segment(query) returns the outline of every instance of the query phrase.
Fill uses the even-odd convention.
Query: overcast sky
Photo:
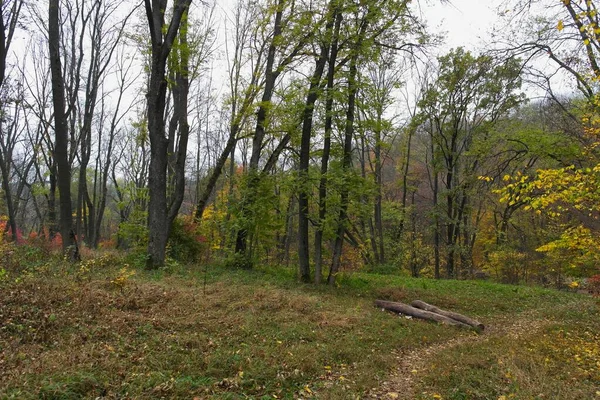
[[[498,11],[496,9],[501,2],[500,0],[454,0],[442,5],[440,1],[428,0],[430,1],[422,1],[420,5],[423,17],[427,22],[432,32],[447,32],[446,39],[446,45],[451,48],[462,46],[471,50],[476,49],[489,35],[490,30],[494,24],[498,21]]]

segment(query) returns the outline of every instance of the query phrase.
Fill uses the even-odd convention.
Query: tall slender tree
[[[59,16],[60,0],[49,0],[48,36],[54,117],[55,140],[53,157],[56,163],[58,176],[58,188],[60,196],[60,214],[59,223],[63,249],[65,253],[74,247],[70,254],[71,260],[79,257],[73,229],[71,198],[71,167],[69,161],[69,143],[67,117],[65,110],[65,92],[60,51],[60,20]]]
[[[235,8],[233,19],[234,24],[231,42],[226,41],[227,50],[232,46],[233,51],[227,51],[228,59],[228,75],[230,95],[229,102],[229,121],[228,138],[202,190],[196,203],[195,219],[200,220],[208,203],[209,198],[213,192],[227,160],[230,159],[230,168],[234,168],[235,162],[235,148],[238,141],[240,132],[249,119],[251,106],[253,105],[261,87],[260,79],[261,71],[264,66],[262,60],[264,56],[265,44],[258,44],[255,49],[248,44],[258,39],[252,28],[253,19],[256,18],[256,3],[252,2],[247,3],[240,1]],[[249,57],[253,62],[249,79],[244,86],[243,71],[247,64],[246,56],[250,52]]]
[[[7,11],[2,10],[2,15],[0,15],[0,90],[4,89],[4,85],[6,74],[6,66],[7,56],[15,31],[20,13],[24,0],[14,0]],[[11,231],[12,237],[15,241],[17,237],[17,231],[16,218],[9,179],[10,174],[9,169],[10,163],[12,162],[7,144],[2,140],[0,151],[0,170],[2,181],[2,190],[3,188],[8,214],[8,220]],[[0,1],[1,8],[4,9],[5,5]],[[0,138],[3,138],[2,132]],[[2,103],[1,107],[5,107]],[[0,123],[0,130],[2,126]]]
[[[169,142],[165,129],[165,114],[167,87],[167,60],[179,31],[181,22],[188,10],[192,0],[174,0],[170,22],[166,26],[165,15],[167,11],[168,0],[144,0],[151,41],[151,51],[150,74],[147,97],[148,130],[150,142],[149,189],[150,195],[148,213],[148,226],[149,230],[148,253],[146,268],[155,269],[164,265],[166,253],[166,246],[171,227],[169,223],[169,207],[167,203],[167,171]]]
[[[302,115],[302,129],[300,150],[299,171],[300,189],[298,194],[299,216],[298,250],[300,279],[305,282],[310,282],[309,223],[309,191],[312,190],[308,177],[310,157],[310,145],[313,126],[313,117],[315,104],[321,93],[321,82],[323,73],[329,57],[334,24],[336,17],[340,12],[335,1],[331,1],[325,14],[325,29],[323,35],[324,40],[320,44],[320,53],[315,62],[314,70],[311,77],[308,91]]]
[[[252,208],[257,200],[257,189],[261,181],[262,176],[269,171],[276,162],[278,153],[283,149],[289,137],[283,138],[277,148],[265,163],[265,167],[261,170],[260,165],[265,143],[269,113],[272,107],[272,102],[277,80],[286,69],[299,55],[314,35],[314,30],[303,30],[312,21],[303,19],[302,14],[298,22],[293,21],[297,16],[294,11],[295,4],[286,0],[278,0],[274,8],[272,35],[268,47],[264,73],[264,84],[261,98],[256,115],[256,123],[252,139],[252,147],[250,160],[248,166],[248,179],[241,207],[241,214],[242,226],[237,230],[235,246],[235,252],[243,255],[246,260],[246,265],[251,266],[251,255],[247,251],[250,226],[255,218]],[[285,32],[290,34],[290,38],[284,37],[284,28],[289,28]]]
[[[427,92],[420,104],[423,113],[429,120],[427,126],[433,142],[432,149],[436,154],[432,155],[432,170],[436,171],[441,164],[442,189],[439,193],[445,204],[442,221],[445,225],[446,253],[446,272],[449,277],[455,277],[457,262],[472,247],[467,244],[461,246],[461,238],[465,237],[465,231],[471,231],[470,220],[472,208],[471,192],[477,179],[477,171],[482,160],[469,154],[475,139],[485,140],[487,133],[499,119],[516,106],[523,99],[517,92],[521,85],[520,68],[517,61],[513,59],[502,63],[487,55],[475,57],[461,47],[439,58],[440,68],[438,77]]]

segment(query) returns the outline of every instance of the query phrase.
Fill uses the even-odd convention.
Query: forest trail
[[[497,318],[486,327],[484,333],[478,334],[473,331],[447,341],[416,349],[403,351],[397,357],[398,365],[384,381],[379,386],[368,391],[362,398],[367,399],[384,399],[413,400],[417,397],[416,388],[419,377],[419,373],[425,369],[436,355],[445,350],[464,345],[486,342],[494,338],[506,336],[516,339],[540,331],[545,327],[551,324],[552,320],[539,316],[538,310],[521,313],[517,318],[506,316],[502,318]],[[449,326],[448,329],[457,329]]]

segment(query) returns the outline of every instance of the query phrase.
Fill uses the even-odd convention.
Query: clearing
[[[205,271],[147,273],[139,271],[132,277],[115,267],[101,266],[93,274],[86,271],[37,271],[18,280],[0,283],[0,399],[26,399],[129,398],[142,399],[175,398],[189,399],[296,398],[345,399],[356,398],[453,399],[508,399],[513,398],[600,399],[600,308],[598,300],[589,296],[530,287],[501,285],[485,282],[416,279],[389,275],[359,274],[340,276],[338,288],[297,284],[293,271],[281,269],[234,271],[215,267]],[[480,319],[487,327],[481,336],[472,331],[396,316],[372,306],[376,298],[408,302],[417,299]]]

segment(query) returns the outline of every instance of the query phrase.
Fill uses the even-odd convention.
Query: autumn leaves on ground
[[[134,267],[134,262],[116,254],[106,254],[76,266],[49,259],[3,277],[0,286],[0,398],[74,399],[79,398],[180,398],[184,399],[295,398],[349,399],[354,398],[483,399],[537,398],[584,399],[600,398],[600,324],[598,300],[587,295],[528,287],[494,284],[486,282],[415,279],[401,276],[355,273],[340,276],[336,288],[296,284],[294,271],[264,268],[251,271],[199,266],[149,273]],[[418,299],[478,318],[487,325],[482,335],[466,330],[397,316],[373,307],[376,298],[408,302]]]

